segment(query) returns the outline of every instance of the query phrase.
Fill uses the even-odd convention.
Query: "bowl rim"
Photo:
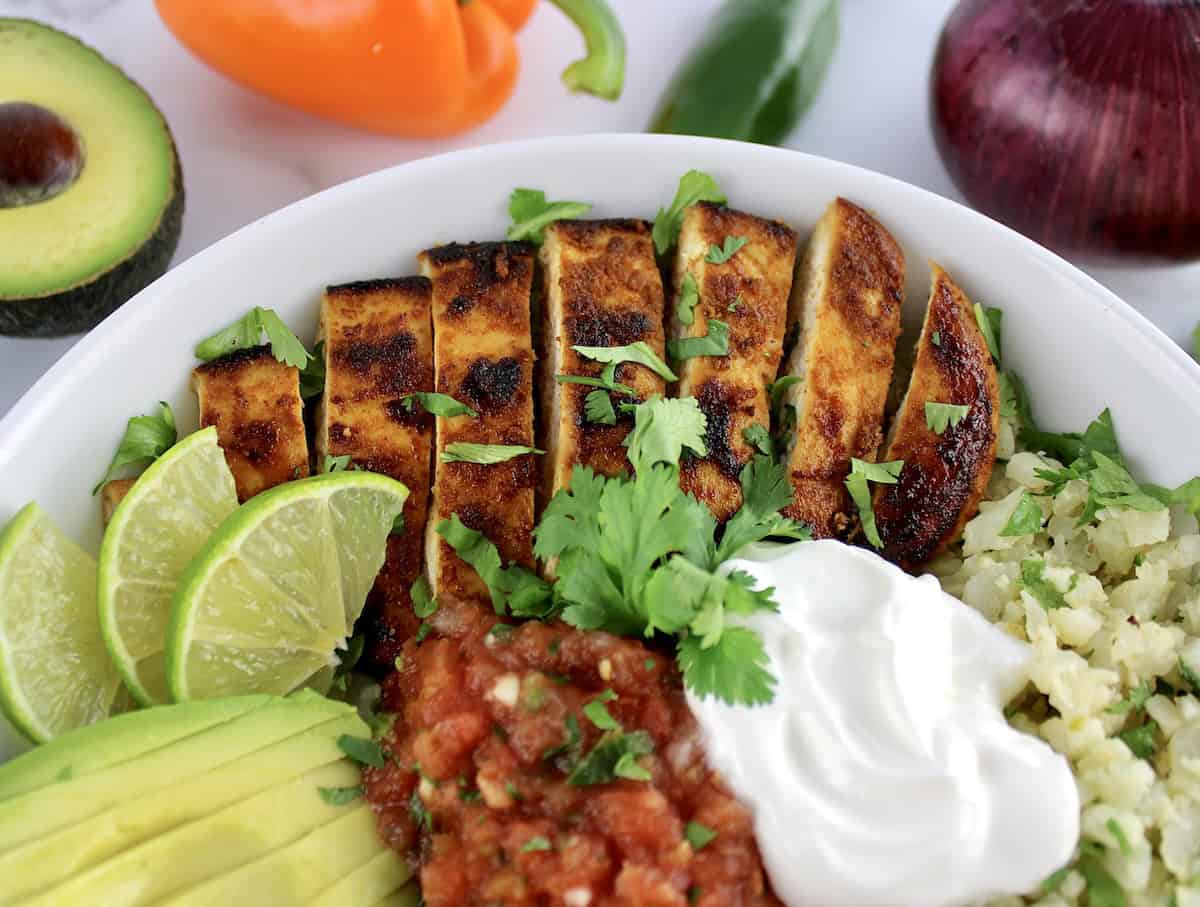
[[[688,151],[698,145],[716,147],[719,152],[750,153],[769,158],[801,158],[812,171],[824,170],[898,192],[922,195],[926,202],[969,219],[1008,242],[1016,244],[1091,297],[1098,310],[1106,309],[1155,346],[1164,358],[1156,366],[1177,372],[1179,378],[1190,383],[1200,398],[1200,364],[1149,319],[1094,278],[1059,255],[1009,227],[957,201],[898,178],[863,167],[793,149],[708,137],[638,133],[596,133],[545,137],[481,145],[415,159],[353,178],[305,197],[250,222],[179,263],[119,307],[66,352],[16,402],[0,420],[0,448],[19,443],[41,407],[57,405],[58,390],[66,376],[92,358],[104,355],[107,341],[121,331],[133,329],[153,312],[152,299],[203,275],[230,257],[237,257],[259,231],[298,220],[344,196],[373,192],[393,180],[431,175],[439,169],[484,164],[489,157],[553,152],[567,155],[580,146],[626,152],[647,145],[678,150],[684,160]]]

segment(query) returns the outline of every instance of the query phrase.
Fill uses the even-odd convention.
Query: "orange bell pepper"
[[[333,120],[392,135],[432,137],[451,135],[474,127],[493,115],[511,95],[517,78],[518,57],[514,34],[531,15],[535,0],[199,0],[155,0],[161,17],[177,38],[203,60],[240,83],[284,103]],[[562,77],[569,88],[614,100],[621,92],[624,70],[624,42],[620,27],[606,0],[550,0],[577,24],[586,40],[587,56],[566,69]]]

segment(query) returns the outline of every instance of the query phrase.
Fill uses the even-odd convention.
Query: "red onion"
[[[941,35],[931,75],[931,118],[938,149],[955,184],[974,206],[1059,252],[1092,260],[1188,260],[1200,257],[1200,0],[960,0]]]

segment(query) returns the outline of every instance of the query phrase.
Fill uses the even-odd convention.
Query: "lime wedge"
[[[0,534],[0,708],[18,730],[35,742],[44,742],[67,730],[86,725],[109,715],[123,689],[116,669],[109,658],[99,631],[96,603],[96,561],[64,535],[35,503],[23,508]]]
[[[175,593],[166,643],[167,684],[176,701],[257,692],[285,695],[336,663],[335,649],[343,648],[384,560],[387,540],[409,491],[389,477],[361,471],[329,473],[288,483],[251,499],[221,524],[185,572]]]
[[[142,706],[168,702],[163,652],[172,598],[183,571],[216,529],[238,506],[234,480],[218,442],[215,426],[194,433],[172,447],[143,473],[118,506],[103,538],[99,560],[98,604],[101,634],[129,692]]]

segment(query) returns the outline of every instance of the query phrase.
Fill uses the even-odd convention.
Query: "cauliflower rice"
[[[1193,687],[1200,670],[1200,540],[1195,519],[1183,509],[1102,509],[1080,526],[1089,495],[1088,483],[1073,478],[1055,492],[1037,470],[1059,470],[1064,465],[1044,454],[1018,450],[1016,416],[1002,419],[1000,454],[981,512],[966,525],[961,543],[931,567],[945,589],[1035,649],[1028,687],[1007,708],[1013,726],[1042,738],[1071,761],[1081,800],[1081,839],[1072,866],[1052,876],[1038,891],[991,901],[989,907],[1089,905],[1095,907],[1200,907],[1200,702]],[[1042,508],[1042,529],[1019,537],[1001,534],[1019,505],[1030,500]],[[1045,606],[1026,581],[1035,575],[1041,586],[1055,606]]]

